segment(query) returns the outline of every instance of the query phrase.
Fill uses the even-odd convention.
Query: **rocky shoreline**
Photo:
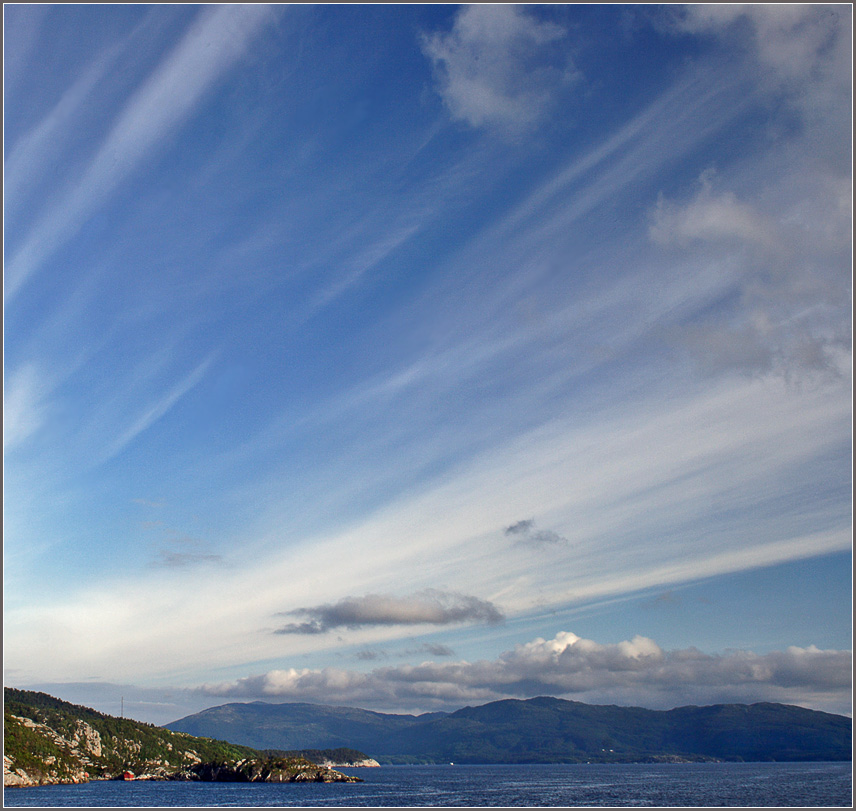
[[[319,764],[295,753],[263,752],[207,738],[201,738],[125,719],[108,716],[38,693],[4,688],[4,788],[31,787],[46,785],[76,784],[106,780],[246,782],[301,783],[363,782],[359,778],[336,771],[327,763]],[[359,752],[345,757],[349,765],[357,765]],[[360,763],[377,765],[376,761],[365,759]]]
[[[104,780],[216,782],[291,783],[319,782],[323,783],[346,782],[363,782],[360,778],[339,772],[329,767],[303,762],[287,761],[281,762],[257,758],[249,758],[233,764],[225,763],[201,763],[187,769],[176,770],[165,767],[159,767],[140,774],[123,771],[114,775],[106,774],[96,777],[81,769],[78,773],[61,775],[48,772],[29,773],[20,767],[16,768],[10,758],[4,756],[4,788],[78,784]]]

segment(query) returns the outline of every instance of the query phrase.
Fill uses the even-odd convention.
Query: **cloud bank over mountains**
[[[793,647],[760,655],[746,651],[706,654],[694,648],[665,651],[653,640],[640,636],[614,644],[603,644],[562,631],[551,640],[539,638],[506,651],[493,660],[444,662],[382,667],[365,673],[337,668],[276,670],[223,683],[206,685],[199,690],[208,697],[318,702],[371,708],[394,707],[406,712],[416,709],[450,709],[506,698],[525,698],[545,694],[597,704],[613,703],[667,709],[685,704],[750,703],[761,700],[808,704],[814,708],[840,712],[851,686],[852,652]]]

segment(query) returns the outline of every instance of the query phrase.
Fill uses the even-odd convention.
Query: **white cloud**
[[[614,644],[603,644],[562,631],[551,640],[540,638],[501,654],[497,659],[383,667],[366,674],[336,668],[275,670],[225,683],[204,685],[200,690],[210,696],[324,701],[328,703],[424,709],[456,709],[464,703],[478,703],[512,697],[531,697],[544,694],[596,703],[623,703],[662,708],[687,703],[772,700],[840,710],[847,706],[851,681],[851,652],[794,647],[762,655],[743,650],[711,655],[695,649],[665,651],[653,640],[640,636]]]
[[[840,448],[849,436],[850,402],[828,387],[790,392],[781,380],[709,384],[692,399],[671,389],[666,400],[654,393],[650,403],[634,402],[593,422],[550,424],[473,459],[431,487],[392,502],[369,516],[322,534],[283,541],[283,518],[245,531],[223,555],[223,562],[190,581],[177,569],[124,573],[69,594],[57,594],[34,607],[5,612],[5,656],[29,681],[85,678],[93,669],[112,679],[164,678],[164,664],[181,672],[185,683],[206,668],[236,668],[262,661],[293,662],[295,657],[350,645],[371,648],[408,636],[413,626],[373,625],[326,634],[277,636],[271,620],[277,612],[325,603],[334,606],[352,594],[395,594],[404,584],[411,594],[430,588],[473,595],[500,606],[509,619],[579,602],[850,549],[849,512],[830,488],[841,486]],[[539,515],[571,542],[549,546],[550,564],[504,537],[502,530],[527,515]],[[801,504],[807,469],[821,503],[809,512]],[[178,617],[186,632],[178,636],[167,632]],[[31,645],[34,634],[45,644]]]
[[[58,161],[57,153],[60,147],[77,125],[75,118],[80,108],[93,94],[97,85],[115,62],[121,48],[114,46],[94,59],[92,63],[86,67],[53,108],[31,131],[24,134],[15,144],[4,165],[4,189],[5,215],[7,219],[24,203],[24,197]]]
[[[42,426],[45,415],[45,399],[51,388],[33,364],[25,364],[13,372],[4,388],[3,420],[4,430],[4,448],[10,449],[24,441]]]
[[[6,266],[6,300],[13,296],[33,272],[72,236],[85,221],[171,132],[188,118],[221,76],[237,61],[261,28],[275,13],[269,5],[213,5],[202,10],[197,21],[175,49],[128,102],[114,126],[81,177],[59,201],[43,213]]]
[[[679,29],[687,32],[739,38],[742,24],[749,35],[760,69],[762,86],[769,90],[786,92],[799,110],[822,125],[824,116],[846,114],[841,108],[842,96],[849,97],[851,92],[852,29],[852,10],[849,5],[772,3],[768,4],[688,4],[672,11]]]
[[[214,359],[212,354],[203,361],[188,375],[168,392],[151,405],[124,431],[109,445],[104,454],[102,461],[111,458],[117,454],[139,435],[160,419],[183,397],[201,381]]]
[[[558,60],[552,46],[567,34],[559,25],[536,20],[530,13],[514,5],[473,4],[463,7],[456,18],[452,31],[447,34],[436,33],[424,40],[424,50],[433,63],[440,93],[452,116],[476,127],[497,126],[514,130],[525,129],[539,121],[549,109],[561,87],[576,80],[577,74],[567,54],[562,54]]]
[[[775,245],[775,233],[773,225],[750,205],[741,201],[731,192],[713,192],[710,172],[704,172],[700,179],[701,188],[693,199],[682,206],[669,202],[661,196],[653,213],[653,221],[649,230],[651,238],[656,242],[664,245],[675,244],[686,246],[697,241],[718,241],[754,244],[767,249],[773,249]]]
[[[845,28],[846,9],[816,4],[786,4],[689,4],[681,8],[680,28],[695,33],[722,32],[741,21],[748,23],[757,52],[762,62],[771,67],[784,77],[807,80],[816,69],[818,61],[826,56],[840,32]]]
[[[779,180],[769,180],[770,188],[755,189],[756,202],[741,201],[732,191],[716,189],[722,184],[710,169],[700,175],[700,189],[688,200],[677,204],[661,196],[652,212],[649,236],[655,244],[682,252],[687,261],[708,269],[713,276],[727,266],[731,273],[729,301],[687,323],[673,325],[667,331],[676,344],[688,350],[707,372],[776,373],[805,384],[819,375],[842,375],[841,356],[848,352],[850,337],[850,312],[847,299],[849,283],[849,204],[843,202],[841,189],[849,184],[823,173],[810,180],[790,180],[783,189]]]

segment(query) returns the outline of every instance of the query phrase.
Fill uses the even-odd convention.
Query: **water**
[[[506,806],[517,807],[619,806],[762,807],[852,807],[852,772],[850,763],[756,763],[748,764],[670,764],[431,766],[398,766],[340,770],[363,778],[363,784],[253,784],[103,781],[80,785],[5,789],[5,807],[320,807],[329,806],[382,807]]]

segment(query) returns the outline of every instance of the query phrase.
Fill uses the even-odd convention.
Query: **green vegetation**
[[[303,757],[272,758],[249,747],[172,731],[152,725],[114,717],[37,692],[4,688],[4,753],[13,765],[8,775],[4,774],[4,785],[26,785],[117,778],[126,771],[153,779],[294,780],[340,779],[338,773],[320,769]]]
[[[200,761],[221,761],[242,759],[257,754],[252,748],[172,732],[156,726],[106,715],[86,707],[69,703],[43,693],[4,688],[4,753],[26,771],[45,762],[60,773],[71,773],[83,767],[93,777],[111,777],[125,770],[142,773],[158,767],[186,768]],[[43,730],[25,725],[15,717],[28,719],[52,731],[53,735]],[[91,744],[85,745],[87,731]]]

